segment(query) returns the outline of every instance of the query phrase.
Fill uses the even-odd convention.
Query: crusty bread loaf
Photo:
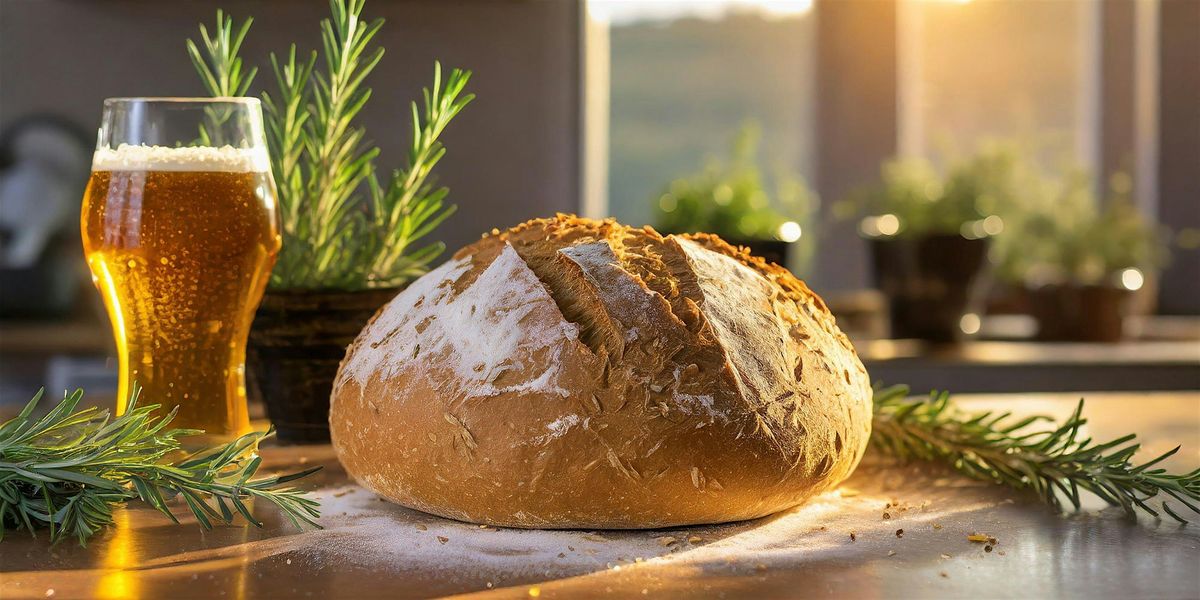
[[[788,272],[708,235],[663,236],[654,231],[561,215],[489,234],[415,282],[382,309],[349,349],[334,386],[330,420],[334,446],[346,470],[364,486],[404,506],[460,520],[512,527],[581,528],[647,528],[751,519],[791,507],[847,478],[867,446],[871,420],[870,386],[864,368],[820,298]]]

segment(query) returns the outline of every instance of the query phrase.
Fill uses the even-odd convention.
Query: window
[[[898,43],[901,153],[936,158],[973,151],[979,142],[988,138],[1021,138],[1045,151],[1041,158],[1046,167],[1061,167],[1063,158],[1094,167],[1098,118],[1098,75],[1097,2],[1085,1],[1060,2],[1040,1],[1020,2],[923,0],[905,0],[900,3]]]
[[[708,158],[729,156],[735,136],[749,122],[762,130],[758,159],[766,170],[785,169],[808,177],[811,173],[813,142],[812,132],[814,23],[811,0],[714,0],[686,2],[623,2],[619,0],[590,0],[588,9],[593,20],[607,24],[608,86],[607,213],[629,224],[654,223],[654,205],[671,180],[700,170]]]

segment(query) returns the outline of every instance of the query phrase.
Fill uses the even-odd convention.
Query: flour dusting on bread
[[[566,397],[570,393],[556,380],[562,346],[578,338],[577,326],[562,320],[544,287],[510,246],[505,245],[489,266],[469,285],[456,294],[454,283],[472,267],[470,260],[454,259],[426,275],[398,295],[382,311],[343,369],[362,386],[373,376],[385,381],[406,368],[423,368],[433,364],[449,367],[459,378],[454,383],[477,397],[516,392],[552,391]],[[506,385],[495,385],[503,372],[523,374],[514,382],[505,377]]]

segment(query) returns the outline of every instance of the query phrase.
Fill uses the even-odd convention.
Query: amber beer
[[[244,381],[245,347],[249,329],[280,246],[274,192],[263,149],[122,145],[114,149],[97,150],[82,210],[82,234],[87,261],[110,316],[120,359],[119,413],[123,411],[134,381],[142,387],[142,401],[180,408],[174,426],[202,429],[210,436],[223,440],[249,431]]]

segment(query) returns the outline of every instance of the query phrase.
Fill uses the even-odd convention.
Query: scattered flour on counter
[[[966,532],[986,530],[1005,542],[1013,568],[1035,570],[1044,566],[1044,551],[1013,552],[1021,536],[1045,525],[1043,508],[1033,500],[1013,502],[1007,489],[945,475],[941,470],[922,476],[886,465],[865,470],[848,481],[853,490],[827,492],[788,512],[748,522],[639,531],[528,530],[486,527],[439,518],[393,504],[354,484],[317,489],[308,496],[321,503],[321,529],[299,532],[285,525],[271,525],[247,541],[149,557],[139,563],[142,568],[183,565],[202,570],[226,568],[229,560],[280,565],[290,558],[289,568],[307,571],[332,569],[340,573],[434,581],[464,590],[482,590],[488,582],[497,587],[581,576],[602,578],[629,570],[651,577],[685,579],[699,572],[760,575],[759,564],[770,570],[836,569],[896,552],[897,568],[934,569],[981,567],[980,560],[997,558],[963,539]],[[898,502],[909,508],[882,520],[881,512]],[[894,535],[897,528],[906,530],[903,539]]]
[[[282,538],[294,541],[289,550],[305,555],[315,564],[351,564],[380,573],[395,571],[425,571],[468,581],[519,580],[523,578],[557,578],[630,568],[662,569],[728,567],[733,560],[752,569],[755,564],[786,565],[827,560],[854,560],[865,552],[881,554],[906,542],[895,537],[895,528],[903,526],[913,535],[936,536],[941,530],[933,530],[932,523],[944,523],[947,529],[976,527],[979,512],[995,510],[1006,491],[988,487],[975,487],[980,496],[967,499],[962,490],[927,486],[917,496],[905,494],[915,505],[932,496],[933,501],[883,521],[879,513],[896,492],[860,490],[851,493],[827,492],[794,509],[774,516],[748,522],[651,530],[600,531],[515,529],[486,527],[444,519],[385,502],[372,493],[355,485],[315,491],[314,497],[322,503],[322,530]],[[873,487],[880,478],[876,477],[862,481]],[[848,533],[857,531],[857,542],[849,542]],[[959,540],[947,535],[947,545]]]

